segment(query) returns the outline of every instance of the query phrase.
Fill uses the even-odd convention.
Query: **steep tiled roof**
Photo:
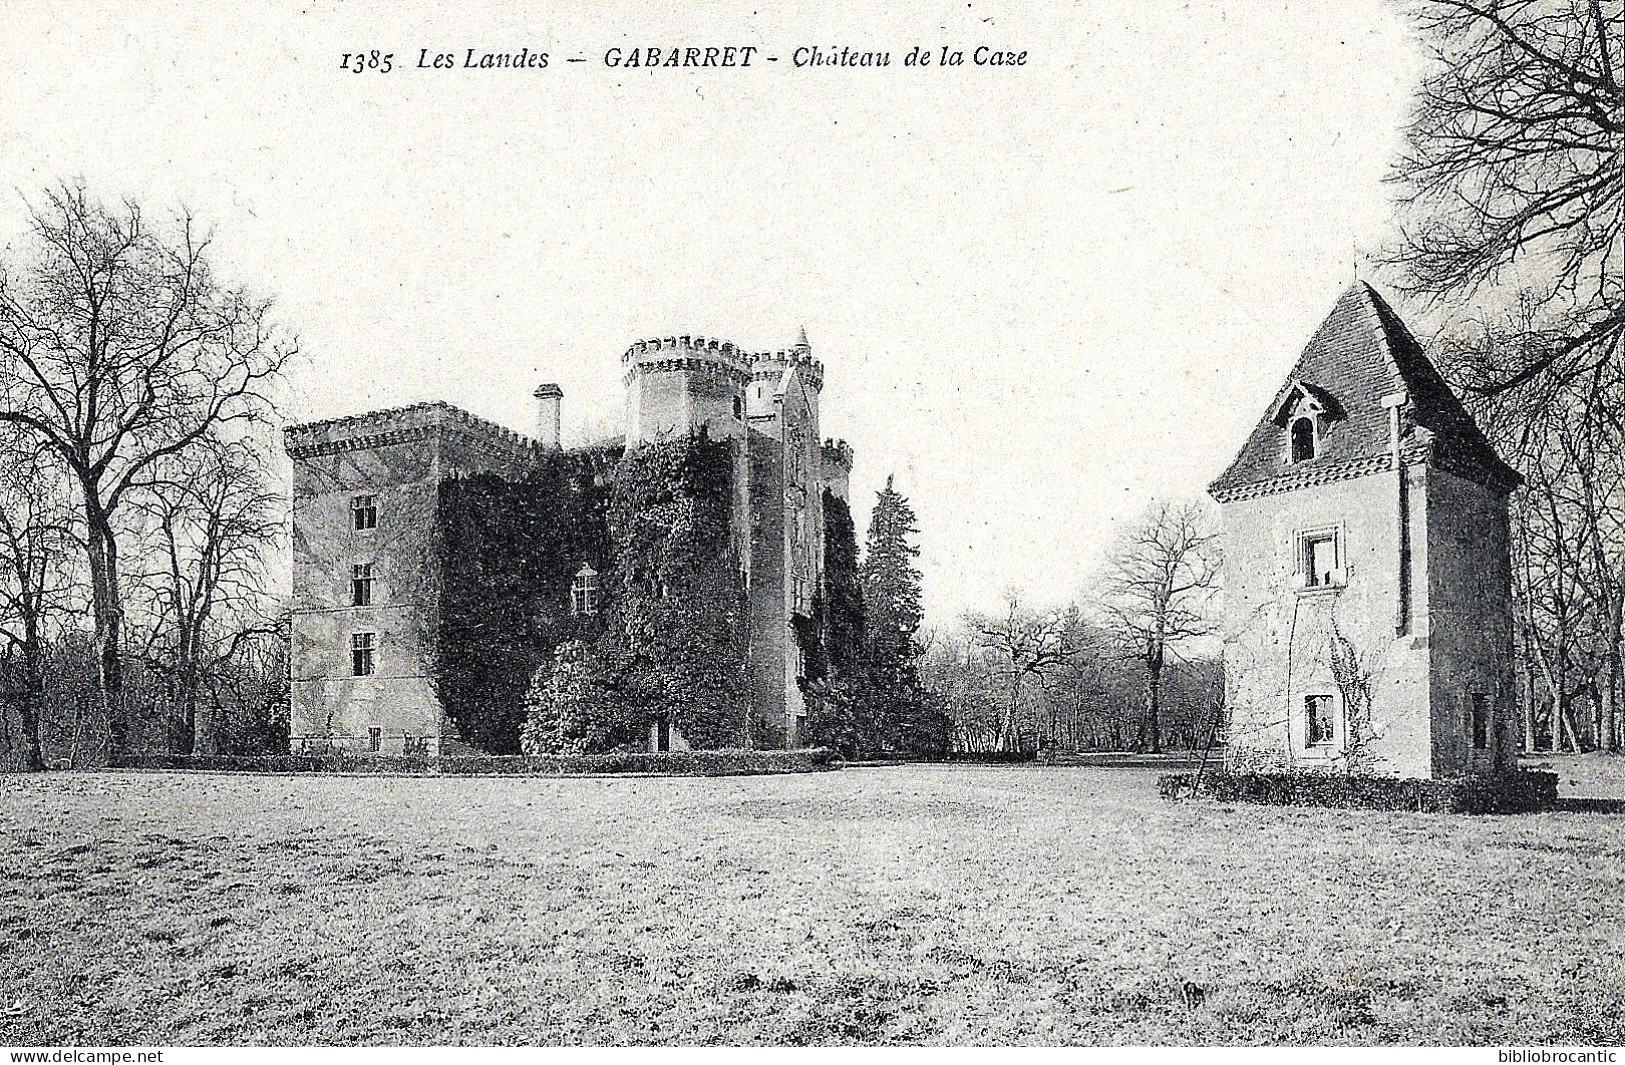
[[[1522,481],[1518,474],[1500,460],[1404,323],[1377,292],[1362,281],[1344,293],[1308,343],[1293,370],[1232,464],[1208,489],[1220,502],[1372,473],[1387,467],[1391,447],[1389,413],[1382,403],[1383,397],[1403,391],[1408,399],[1401,412],[1402,448],[1406,462],[1425,461],[1499,491],[1508,491]],[[1275,418],[1285,400],[1301,386],[1310,395],[1331,397],[1336,404],[1315,458],[1295,463],[1286,462],[1286,432]]]

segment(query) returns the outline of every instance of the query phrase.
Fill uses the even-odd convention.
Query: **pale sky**
[[[0,0],[0,239],[15,240],[25,196],[58,179],[81,175],[102,198],[134,197],[154,213],[184,202],[217,227],[217,268],[276,301],[307,355],[292,416],[301,420],[438,398],[524,431],[537,382],[562,384],[567,437],[620,423],[619,354],[637,337],[696,333],[763,349],[787,347],[803,325],[826,368],[824,431],[855,446],[854,500],[861,532],[873,494],[891,472],[919,512],[927,618],[942,623],[1015,589],[1042,605],[1077,596],[1118,528],[1155,497],[1197,496],[1240,446],[1315,326],[1354,277],[1356,257],[1384,243],[1391,195],[1381,180],[1398,144],[1422,57],[1399,13],[1383,0],[1087,0],[1077,3],[813,4],[793,12],[737,2],[545,5],[321,2],[226,5]],[[749,70],[607,70],[609,47],[732,45],[762,49]],[[418,52],[519,51],[549,52],[546,71],[415,70]],[[885,70],[793,68],[795,48],[890,51]],[[342,53],[375,48],[395,53],[390,75],[340,71]],[[912,46],[964,49],[964,68],[903,68]],[[977,44],[1029,52],[1026,67],[978,70],[968,59]]]

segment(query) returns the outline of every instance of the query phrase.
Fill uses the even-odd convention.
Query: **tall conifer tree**
[[[918,667],[921,650],[917,637],[923,618],[921,604],[921,574],[915,562],[920,550],[914,541],[919,529],[914,511],[889,476],[885,488],[878,493],[870,524],[860,574],[865,610],[866,672],[861,726],[877,751],[912,756],[943,754],[948,744],[948,717],[921,684]]]
[[[889,475],[885,487],[878,493],[867,536],[865,554],[860,570],[869,646],[877,660],[914,664],[919,652],[916,636],[921,623],[921,575],[914,562],[920,550],[913,540],[918,531],[916,516],[906,498],[894,488],[893,478]]]

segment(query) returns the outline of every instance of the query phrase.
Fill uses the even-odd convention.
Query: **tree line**
[[[972,754],[1029,751],[1162,751],[1167,747],[1193,749],[1213,743],[1223,698],[1223,670],[1211,637],[1217,632],[1213,609],[1220,559],[1211,510],[1201,503],[1156,503],[1120,534],[1104,568],[1081,603],[1039,610],[1011,592],[997,612],[975,612],[928,636],[924,670],[927,685],[940,696],[949,712],[955,749]]]
[[[285,505],[269,474],[279,386],[298,343],[275,325],[269,302],[219,278],[212,267],[210,237],[188,213],[154,224],[135,203],[101,204],[78,183],[49,188],[29,209],[26,241],[0,258],[0,708],[0,761],[30,770],[43,767],[47,755],[75,763],[139,748],[192,751],[261,748],[285,733],[287,694],[287,620],[265,593],[267,568],[285,527]]]

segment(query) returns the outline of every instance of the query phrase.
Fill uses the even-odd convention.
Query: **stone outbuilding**
[[[1508,499],[1522,478],[1501,460],[1390,305],[1368,284],[1358,283],[1340,297],[1231,465],[1208,489],[1221,505],[1224,525],[1227,757],[1235,771],[1307,769],[1402,777],[1439,777],[1509,770],[1517,764]]]

